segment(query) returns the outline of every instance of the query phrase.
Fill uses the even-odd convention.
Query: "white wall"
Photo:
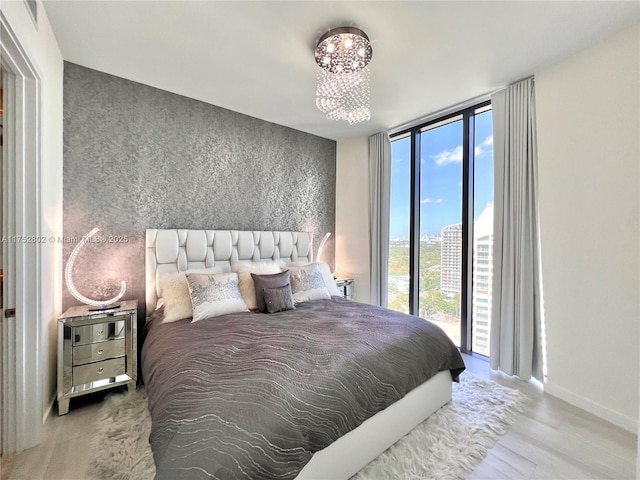
[[[356,280],[355,300],[365,303],[370,303],[370,273],[369,202],[369,151],[368,136],[337,140],[336,168],[336,263],[339,267],[337,277],[350,277]]]
[[[40,176],[40,235],[48,238],[62,236],[62,173],[63,127],[63,60],[42,3],[38,1],[38,24],[36,29],[23,1],[9,1],[1,2],[1,11],[25,52],[41,79],[41,113],[40,126],[41,130],[40,147],[41,153]],[[56,342],[57,318],[61,312],[62,284],[62,244],[48,242],[41,247],[41,298],[33,298],[39,307],[42,335],[37,341],[39,345],[38,352],[42,375],[40,379],[34,379],[34,383],[43,388],[43,398],[42,411],[32,413],[39,416],[46,415],[55,394]]]
[[[546,391],[632,431],[636,430],[638,411],[640,279],[639,237],[640,81],[640,35],[637,23],[601,43],[535,75],[536,87],[541,238],[548,359],[548,380]]]

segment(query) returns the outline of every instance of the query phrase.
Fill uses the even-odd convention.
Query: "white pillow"
[[[158,281],[160,302],[158,302],[158,306],[164,305],[164,315],[161,323],[169,323],[186,318],[191,318],[193,315],[192,303],[186,278],[186,273],[202,273],[206,274],[219,273],[224,271],[219,267],[215,267],[210,269],[190,270],[162,275]]]
[[[310,265],[297,267],[297,266],[290,267],[290,281],[294,299],[296,303],[300,303],[316,299],[327,299],[331,297],[327,288],[321,272],[317,264]]]
[[[186,276],[193,308],[193,318],[192,323],[205,319],[233,313],[248,311],[239,288],[238,279],[238,275],[234,273],[202,274],[188,273]]]
[[[317,265],[322,275],[326,286],[328,291],[331,296],[343,296],[338,288],[334,277],[331,272],[328,264],[324,262],[319,262],[315,265]]]
[[[241,264],[237,264],[232,267],[232,271],[238,274],[238,281],[240,290],[245,303],[250,310],[257,309],[257,303],[253,279],[250,273],[259,274],[272,274],[281,272],[280,266],[278,264],[268,261],[270,262],[262,262]]]
[[[326,287],[328,291],[331,296],[342,296],[342,294],[338,288],[335,279],[332,274],[329,265],[325,262],[318,262],[314,264],[317,265],[321,273]],[[313,265],[306,262],[292,262],[289,266],[295,267]]]

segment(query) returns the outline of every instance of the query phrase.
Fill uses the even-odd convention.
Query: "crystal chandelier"
[[[372,57],[372,48],[368,37],[361,29],[350,27],[338,27],[330,30],[319,39],[315,52],[315,59],[318,66],[318,81],[316,95],[316,106],[332,120],[346,120],[353,124],[370,119],[370,91],[369,87],[370,73],[368,65]]]

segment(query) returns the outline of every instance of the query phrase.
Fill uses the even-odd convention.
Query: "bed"
[[[194,322],[187,318],[163,324],[165,306],[159,296],[162,276],[177,272],[216,268],[227,273],[239,266],[276,262],[285,270],[313,262],[312,234],[304,232],[269,232],[222,230],[153,230],[146,232],[146,306],[149,313],[148,332],[142,350],[142,366],[152,420],[151,442],[158,479],[192,478],[347,479],[427,417],[451,399],[451,384],[465,368],[461,356],[443,331],[436,326],[419,318],[337,297],[311,299],[296,304],[296,309],[272,313],[236,312]]]

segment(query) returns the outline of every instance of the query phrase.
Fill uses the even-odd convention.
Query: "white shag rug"
[[[352,480],[407,479],[462,479],[479,465],[499,436],[505,433],[525,404],[528,397],[519,391],[463,373],[459,384],[453,384],[452,401],[437,411],[355,475]],[[90,480],[152,480],[156,472],[149,443],[150,423],[146,394],[143,389],[125,394],[109,395],[102,406],[91,447],[92,457],[89,475]]]

